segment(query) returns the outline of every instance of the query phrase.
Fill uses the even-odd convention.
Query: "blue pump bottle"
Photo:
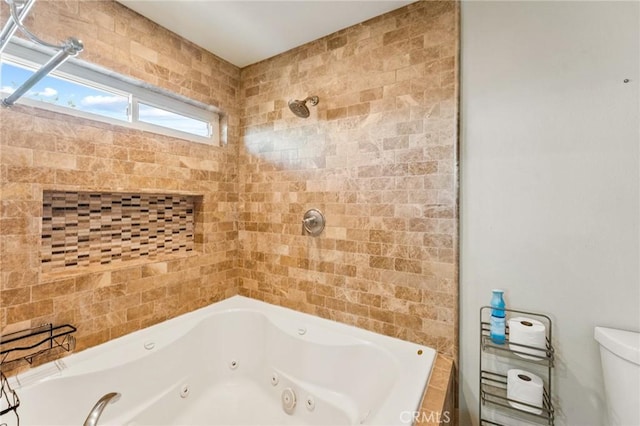
[[[490,328],[490,339],[497,344],[505,344],[506,319],[505,304],[503,297],[504,290],[498,289],[492,290]]]

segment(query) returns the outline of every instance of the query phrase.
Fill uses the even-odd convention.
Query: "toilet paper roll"
[[[542,379],[538,376],[532,373],[519,369],[509,369],[507,375],[507,396],[509,404],[515,408],[536,414],[542,414],[542,409],[527,406],[513,401],[517,401],[539,407],[543,407],[543,391],[544,387]]]
[[[538,320],[522,317],[516,317],[508,320],[509,332],[509,346],[511,350],[518,351],[516,354],[523,358],[530,359],[540,359],[533,356],[526,355],[518,352],[521,352],[542,357],[546,357],[546,328],[544,324]],[[544,350],[538,350],[530,348],[514,345],[512,343],[540,348]]]

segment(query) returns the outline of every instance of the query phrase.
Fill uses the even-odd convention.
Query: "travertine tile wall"
[[[453,2],[420,2],[246,68],[242,71],[165,30],[112,1],[38,0],[26,23],[50,42],[76,35],[87,47],[81,58],[221,108],[229,124],[227,146],[211,147],[20,106],[0,110],[0,255],[0,329],[5,332],[48,321],[78,325],[78,348],[88,347],[239,292],[246,295],[432,346],[453,357],[457,350],[457,235],[456,162],[458,5]],[[202,194],[202,208],[196,212],[196,249],[193,255],[136,264],[126,268],[87,270],[72,274],[44,274],[40,268],[40,240],[43,194],[45,190]],[[300,236],[302,212],[311,207],[323,209],[329,225],[319,238]],[[288,99],[319,95],[320,103],[306,120],[294,117],[285,104]],[[6,19],[6,5],[0,1],[0,22]]]
[[[21,106],[0,110],[0,178],[2,184],[0,222],[1,265],[0,284],[0,331],[6,332],[50,321],[57,324],[68,322],[77,326],[78,349],[94,345],[238,293],[234,264],[237,254],[237,172],[239,69],[152,23],[114,1],[38,0],[27,19],[28,28],[52,43],[74,35],[84,42],[85,49],[80,58],[218,107],[226,114],[229,123],[227,146],[215,147],[94,122]],[[41,269],[40,239],[43,208],[43,190],[186,194],[202,196],[201,208],[196,211],[196,239],[194,254],[163,258],[118,269],[88,269],[46,275]],[[2,22],[7,18],[6,4],[1,2]]]
[[[422,1],[339,32],[242,70],[242,141],[239,157],[239,233],[242,294],[435,347],[443,353],[455,358],[457,350],[457,139],[458,5],[454,2]],[[301,236],[301,218],[309,207],[323,210],[328,226],[321,237]],[[287,109],[287,99],[302,99],[315,94],[321,98],[308,119],[297,118]]]

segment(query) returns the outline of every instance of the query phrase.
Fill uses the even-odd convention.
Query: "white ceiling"
[[[295,0],[283,1],[261,0],[256,1],[234,0],[219,1],[208,0],[117,0],[122,4],[224,59],[240,67],[252,64],[286,51],[298,46],[411,3],[416,0],[373,0],[365,1]]]

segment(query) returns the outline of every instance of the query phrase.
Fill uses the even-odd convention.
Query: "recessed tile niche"
[[[169,254],[186,254],[194,250],[195,212],[199,197],[190,195],[164,194],[43,191],[42,243],[41,262],[43,272],[52,272],[72,268],[111,264],[147,258],[151,260]]]

